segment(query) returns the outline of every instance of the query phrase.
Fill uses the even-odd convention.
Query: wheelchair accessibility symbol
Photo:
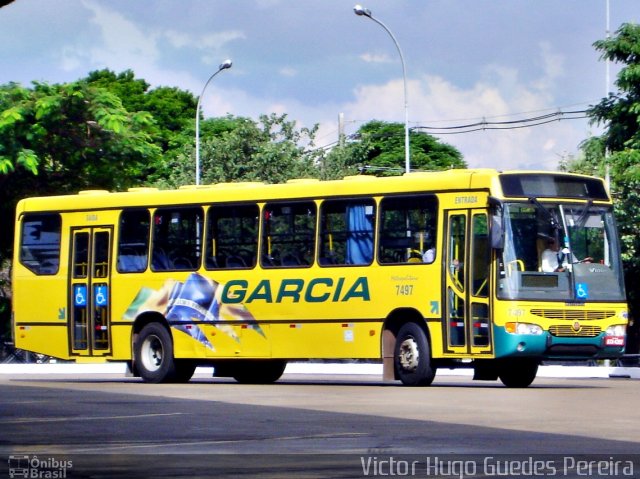
[[[94,294],[95,302],[96,306],[107,306],[107,285],[98,285],[94,287]]]
[[[576,297],[579,299],[586,299],[589,297],[588,288],[588,284],[584,283],[577,283],[575,293],[576,291]]]
[[[87,304],[87,290],[86,285],[74,285],[74,305],[80,307],[85,307]]]

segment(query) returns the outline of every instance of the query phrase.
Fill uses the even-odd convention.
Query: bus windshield
[[[528,203],[504,203],[505,242],[500,263],[498,294],[502,299],[536,299],[584,302],[593,301],[623,301],[625,296],[619,246],[611,206],[594,206],[590,201],[582,204],[542,203],[532,197]]]

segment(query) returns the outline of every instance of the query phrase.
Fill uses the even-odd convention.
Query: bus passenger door
[[[451,354],[476,355],[488,355],[492,354],[490,296],[490,250],[487,212],[483,210],[453,210],[447,212],[446,255],[443,254],[445,283],[443,302],[445,322],[444,332],[446,352]]]
[[[82,356],[103,356],[109,354],[111,350],[110,319],[110,286],[111,242],[112,230],[108,227],[96,227],[92,228],[71,229],[71,252],[69,298],[69,338],[71,355]]]

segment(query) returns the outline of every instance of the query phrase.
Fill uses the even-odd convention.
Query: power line
[[[588,110],[573,110],[569,111],[557,111],[553,113],[518,120],[504,121],[488,121],[484,120],[473,123],[447,127],[425,126],[422,125],[411,128],[415,130],[425,130],[434,135],[457,134],[461,134],[487,130],[507,130],[527,128],[564,120],[571,120],[589,118],[586,114]]]
[[[588,118],[587,110],[569,110],[567,111],[557,110],[551,113],[516,120],[500,121],[488,121],[486,117],[477,122],[453,126],[443,127],[424,125],[419,125],[411,128],[411,130],[422,130],[434,135],[449,135],[471,133],[480,131],[497,130],[513,130],[533,127],[559,121],[575,120]],[[322,150],[329,150],[336,145],[339,141],[334,141],[319,147],[304,152],[306,153]],[[399,136],[400,132],[396,133],[388,133],[384,135],[376,134],[376,138],[383,136]],[[499,118],[512,115],[503,115],[501,116],[494,116],[488,118]],[[355,135],[351,134],[347,138],[354,139]],[[348,122],[357,122],[354,120],[348,120]],[[540,111],[549,111],[547,110],[537,110]]]

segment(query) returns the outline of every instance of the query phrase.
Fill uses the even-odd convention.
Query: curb
[[[48,363],[46,364],[0,364],[0,376],[5,375],[96,375],[107,374],[124,376],[128,371],[125,363],[82,364],[70,363]],[[640,379],[640,368],[633,367],[581,366],[561,366],[551,365],[539,367],[537,377],[556,378],[594,378],[598,379],[617,378]],[[320,363],[292,362],[287,365],[284,374],[353,375],[373,375],[382,376],[382,365],[366,363]],[[437,376],[473,376],[473,369],[438,369]],[[196,371],[197,375],[211,376],[213,371],[212,367],[199,367]]]

